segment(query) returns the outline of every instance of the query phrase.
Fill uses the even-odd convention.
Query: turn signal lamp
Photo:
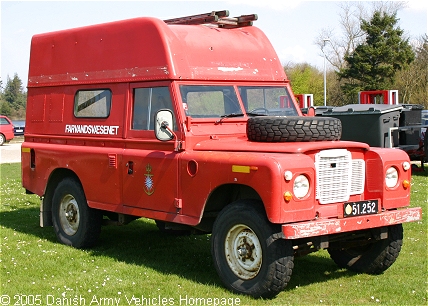
[[[285,201],[287,202],[291,201],[292,197],[293,197],[291,192],[287,191],[285,191],[283,196]]]
[[[403,188],[406,189],[410,187],[410,182],[408,180],[404,180],[402,183]]]

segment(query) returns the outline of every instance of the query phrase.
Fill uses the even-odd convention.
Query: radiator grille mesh
[[[361,194],[364,190],[364,175],[365,171],[364,160],[353,160],[350,152],[344,149],[322,151],[315,155],[316,181],[316,198],[319,200],[320,204],[327,204],[348,201],[351,194]]]

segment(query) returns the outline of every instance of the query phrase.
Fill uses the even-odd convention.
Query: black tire
[[[247,136],[250,141],[261,142],[299,142],[322,141],[326,141],[339,140],[342,132],[342,125],[340,119],[329,117],[312,117],[290,116],[264,116],[262,117],[257,117],[249,118],[247,124]]]
[[[88,248],[94,246],[98,239],[101,231],[102,216],[101,211],[90,208],[87,204],[86,197],[80,184],[73,179],[66,178],[59,183],[54,192],[52,202],[52,215],[53,225],[57,238],[61,243],[72,246],[76,248]]]
[[[361,246],[353,247],[345,249],[341,248],[336,245],[329,248],[328,249],[330,256],[337,265],[342,268],[346,268],[357,273],[380,274],[386,270],[394,263],[398,256],[401,249],[403,236],[403,228],[401,224],[388,227],[388,239],[376,240],[372,243]]]
[[[0,134],[0,146],[2,146],[6,141],[6,139],[4,135],[2,134]]]
[[[275,226],[269,222],[260,201],[242,200],[231,204],[224,208],[215,221],[211,241],[211,251],[217,273],[225,286],[234,292],[255,297],[272,298],[282,291],[286,286],[290,279],[294,265],[293,249],[290,241],[277,237],[281,230],[280,226]]]

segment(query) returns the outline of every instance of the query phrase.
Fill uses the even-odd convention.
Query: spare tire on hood
[[[329,117],[312,117],[290,116],[261,116],[248,119],[247,126],[247,136],[250,141],[261,142],[302,142],[339,140],[342,132],[342,125],[340,119]]]

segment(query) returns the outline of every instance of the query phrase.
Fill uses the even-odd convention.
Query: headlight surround
[[[310,184],[308,178],[304,175],[300,175],[295,178],[293,185],[293,192],[295,196],[299,199],[301,199],[307,196],[309,192],[310,188]]]
[[[393,188],[397,186],[398,182],[398,172],[396,168],[395,167],[391,167],[387,169],[385,176],[385,183],[388,188]]]

